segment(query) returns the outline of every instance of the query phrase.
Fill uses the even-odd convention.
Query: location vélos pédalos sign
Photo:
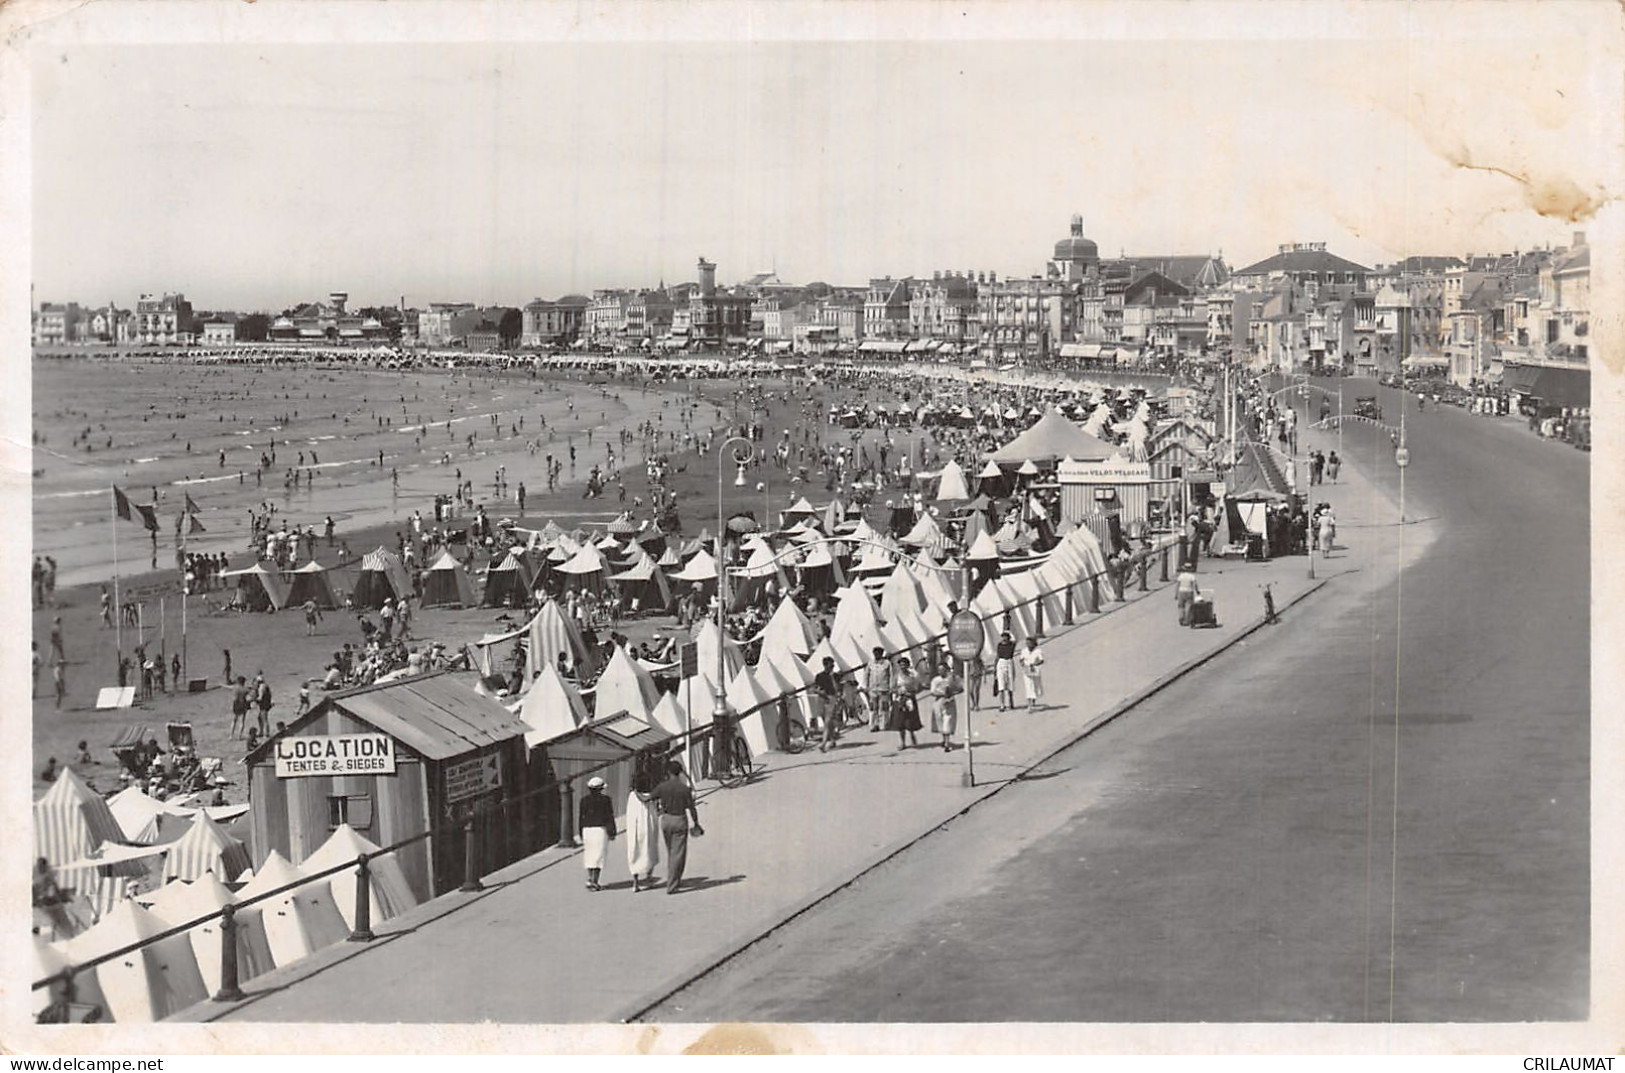
[[[275,743],[275,764],[277,778],[342,775],[372,775],[395,774],[396,760],[393,741],[387,734],[358,734],[278,738]]]

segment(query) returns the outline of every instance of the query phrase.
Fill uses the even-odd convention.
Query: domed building
[[[1070,234],[1056,243],[1052,260],[1058,275],[1069,281],[1077,281],[1097,274],[1099,262],[1098,245],[1083,235],[1083,219],[1080,214],[1071,217]]]

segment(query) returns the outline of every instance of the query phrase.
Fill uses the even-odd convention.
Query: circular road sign
[[[1396,449],[1395,458],[1396,463],[1401,469],[1408,465],[1410,455],[1407,447],[1400,447]]]
[[[960,660],[968,660],[981,654],[985,643],[985,635],[980,618],[974,612],[962,610],[954,614],[948,623],[947,638],[949,648],[954,657]]]

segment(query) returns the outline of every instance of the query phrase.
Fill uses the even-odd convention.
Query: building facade
[[[138,300],[130,333],[131,341],[156,344],[178,344],[190,341],[194,330],[192,305],[181,293],[165,293],[161,295],[143,294]]]

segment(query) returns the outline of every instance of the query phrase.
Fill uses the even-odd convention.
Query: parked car
[[[1382,420],[1382,410],[1375,395],[1365,397],[1357,397],[1355,401],[1354,415],[1378,421]]]

